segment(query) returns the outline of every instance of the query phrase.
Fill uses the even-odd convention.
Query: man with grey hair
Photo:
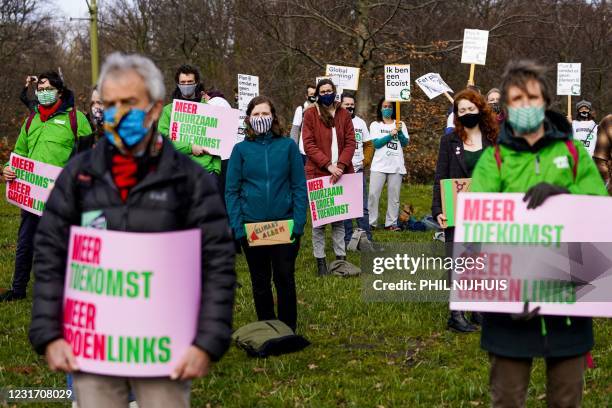
[[[211,361],[219,360],[229,347],[235,282],[234,248],[228,223],[215,180],[193,161],[175,150],[170,142],[157,133],[155,124],[161,114],[164,91],[162,74],[152,61],[142,56],[115,53],[108,57],[102,69],[98,86],[105,106],[104,122],[105,136],[94,148],[76,156],[61,173],[49,198],[35,238],[34,272],[36,277],[32,318],[29,336],[34,349],[45,356],[51,370],[74,372],[74,387],[79,407],[115,407],[128,405],[128,394],[131,388],[139,405],[147,407],[189,407],[190,380],[208,374]],[[196,334],[191,346],[177,364],[170,378],[148,378],[105,376],[80,372],[71,347],[63,338],[62,305],[70,228],[74,225],[132,232],[151,233],[198,228],[201,232],[201,293]],[[162,316],[143,316],[143,319],[160,319]]]

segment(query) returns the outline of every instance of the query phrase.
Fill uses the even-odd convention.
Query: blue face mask
[[[334,93],[330,94],[320,95],[318,97],[318,102],[325,106],[330,106],[335,100],[336,94]]]
[[[110,107],[104,111],[104,123],[105,135],[110,143],[118,147],[122,144],[128,148],[132,148],[144,139],[151,128],[144,125],[145,118],[148,112],[144,110],[134,108],[127,110],[119,110],[115,107]]]
[[[393,113],[393,108],[382,108],[381,111],[383,118],[387,118],[388,119],[392,117]]]

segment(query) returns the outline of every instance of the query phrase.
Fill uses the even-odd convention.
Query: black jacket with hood
[[[230,344],[234,288],[236,280],[234,268],[234,246],[226,214],[215,180],[189,158],[175,151],[171,143],[164,138],[156,169],[148,174],[130,190],[127,201],[123,202],[111,176],[108,163],[114,148],[106,139],[102,139],[94,148],[74,157],[60,174],[48,200],[35,237],[34,271],[35,275],[33,310],[29,338],[37,353],[44,353],[48,343],[62,337],[62,306],[70,225],[80,225],[82,213],[89,211],[102,211],[109,230],[136,232],[161,232],[197,228],[201,230],[202,274],[202,291],[198,325],[194,344],[208,352],[213,360],[221,358]],[[152,319],[156,316],[142,316]]]

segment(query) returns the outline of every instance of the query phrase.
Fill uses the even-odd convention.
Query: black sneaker
[[[482,314],[478,312],[473,312],[471,313],[470,322],[472,323],[479,326],[482,326],[483,318]]]
[[[451,313],[447,323],[447,327],[455,332],[466,333],[474,332],[478,330],[478,328],[467,321],[463,313],[458,311],[451,311]]]
[[[0,302],[6,302],[24,299],[27,296],[24,294],[16,294],[12,289],[0,294]]]

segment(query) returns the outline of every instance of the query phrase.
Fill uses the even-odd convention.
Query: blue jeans
[[[368,196],[366,184],[366,178],[362,169],[356,172],[363,175],[363,216],[356,219],[357,226],[365,231],[367,237],[371,242],[372,238],[371,229],[369,223],[368,200]],[[350,240],[353,233],[353,219],[348,219],[344,220],[345,236],[345,243],[348,244]]]

